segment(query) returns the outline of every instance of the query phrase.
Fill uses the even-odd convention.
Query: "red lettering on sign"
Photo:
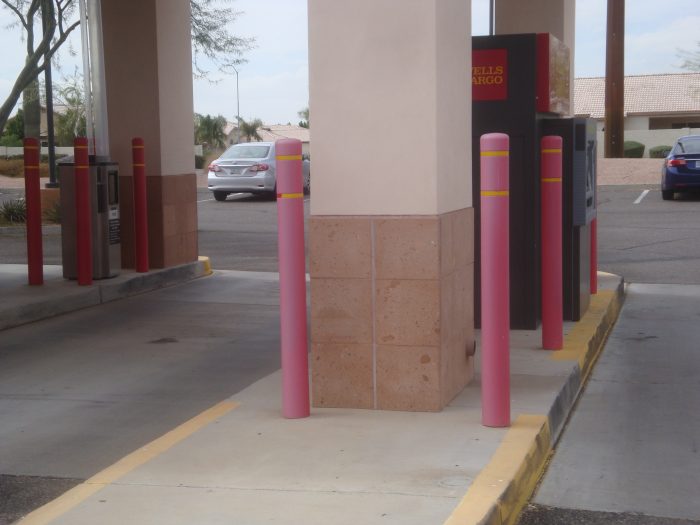
[[[472,55],[472,98],[475,101],[494,100],[504,100],[508,98],[507,75],[507,49],[493,49],[491,50],[473,50]]]

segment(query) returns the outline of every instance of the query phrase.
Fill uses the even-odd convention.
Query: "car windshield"
[[[223,153],[220,158],[225,160],[232,159],[246,159],[250,158],[259,159],[267,157],[271,146],[263,145],[234,145]]]
[[[696,137],[698,138],[687,139],[679,141],[676,147],[674,154],[700,154],[700,137]]]

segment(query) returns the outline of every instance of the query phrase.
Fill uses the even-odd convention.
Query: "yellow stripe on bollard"
[[[279,198],[289,199],[296,198],[303,198],[303,193],[288,193],[286,194],[277,194],[278,199]]]
[[[560,182],[563,180],[560,178],[545,178],[541,179],[541,182]]]
[[[275,158],[278,160],[302,160],[302,156],[300,155],[280,155]]]
[[[509,191],[501,191],[483,190],[485,191],[481,191],[481,196],[509,196]]]
[[[562,150],[560,149],[543,149],[541,152],[544,154],[549,154],[562,153]]]
[[[482,157],[489,157],[504,156],[508,156],[509,152],[506,150],[502,151],[482,151],[481,154]]]

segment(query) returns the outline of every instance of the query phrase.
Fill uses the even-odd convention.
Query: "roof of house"
[[[258,133],[261,137],[261,141],[269,142],[273,142],[279,139],[286,138],[294,138],[308,143],[310,140],[310,130],[296,125],[264,125],[258,129]],[[227,136],[231,136],[234,132],[236,128],[235,124],[228,122],[224,129],[224,131]]]
[[[700,112],[700,73],[691,73],[647,75],[634,75],[625,77],[624,109],[625,115],[660,115],[694,113]],[[588,116],[599,119],[605,118],[605,77],[595,77],[593,78],[575,78],[574,95],[575,115],[580,116]]]

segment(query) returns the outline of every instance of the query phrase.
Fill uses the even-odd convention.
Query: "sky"
[[[297,112],[308,106],[307,0],[235,0],[231,6],[241,13],[229,27],[235,35],[256,38],[256,48],[246,53],[247,62],[239,67],[239,91],[240,116],[247,120],[259,118],[267,124],[297,123],[300,119]],[[700,39],[700,0],[626,0],[625,75],[681,72],[678,50],[695,50]],[[605,26],[607,0],[576,0],[576,26],[575,73],[577,77],[603,76],[605,71]],[[212,75],[213,82],[198,79],[194,83],[194,110],[200,114],[222,115],[230,121],[235,120],[237,95],[235,75]],[[0,9],[0,47],[4,55],[0,65],[0,100],[4,100],[22,65],[24,52],[19,28],[6,28],[13,16],[5,9]],[[472,0],[472,31],[474,35],[488,34],[488,0]],[[63,74],[72,73],[79,60],[63,53],[61,63]],[[73,46],[79,48],[79,38],[74,38]],[[62,73],[57,71],[53,76],[60,81]]]

